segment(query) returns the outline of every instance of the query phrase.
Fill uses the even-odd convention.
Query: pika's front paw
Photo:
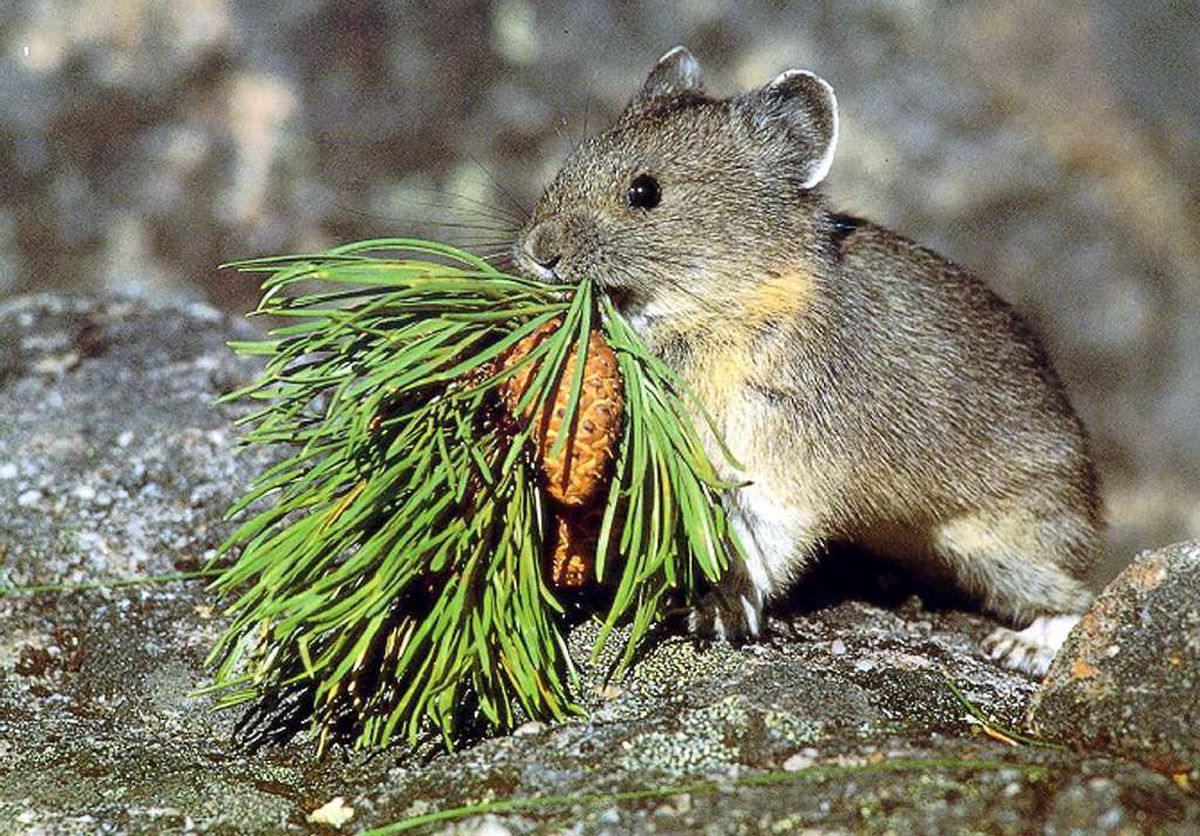
[[[714,589],[706,595],[699,605],[688,614],[688,628],[694,635],[721,640],[734,644],[757,638],[761,635],[763,619],[762,614],[763,606],[760,598],[752,592],[746,593],[732,593]]]
[[[1019,670],[1039,678],[1045,675],[1051,663],[1071,630],[1079,620],[1080,615],[1039,616],[1029,627],[1019,631],[1003,628],[996,629],[983,641],[983,649],[991,658],[1012,669]]]

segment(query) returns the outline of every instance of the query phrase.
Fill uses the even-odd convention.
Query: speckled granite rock
[[[318,821],[345,818],[342,832],[357,832],[417,816],[431,817],[419,832],[592,834],[841,832],[1194,833],[1200,826],[1200,799],[1143,765],[1102,753],[1008,746],[981,734],[947,684],[947,677],[997,723],[1012,726],[1022,717],[1037,685],[986,660],[977,644],[992,625],[973,614],[927,608],[903,590],[885,595],[868,584],[858,590],[875,602],[849,599],[836,583],[772,618],[769,640],[739,649],[670,637],[647,653],[624,682],[603,683],[607,659],[583,670],[588,717],[550,727],[530,723],[509,737],[478,741],[453,754],[396,748],[374,756],[344,754],[318,761],[303,735],[286,745],[248,753],[231,742],[232,714],[215,714],[193,691],[205,681],[202,657],[224,622],[203,584],[177,582],[0,597],[0,834],[332,832]],[[254,370],[222,345],[245,330],[208,309],[40,296],[0,303],[0,582],[16,585],[140,577],[198,565],[222,536],[221,513],[263,461],[233,450],[235,407],[213,405],[216,395],[247,380]],[[569,639],[581,659],[593,628],[583,625]]]
[[[1138,759],[1163,772],[1177,774],[1191,773],[1191,780],[1200,781],[1200,543],[1192,541],[1142,555],[1106,588],[1061,650],[1031,706],[1030,719],[1039,732],[1075,745],[1107,749]]]

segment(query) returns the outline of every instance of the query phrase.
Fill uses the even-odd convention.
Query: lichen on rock
[[[1200,542],[1193,541],[1142,554],[1107,587],[1083,617],[1056,658],[1030,708],[1029,721],[1040,733],[1076,746],[1104,748],[1137,759],[1164,773],[1200,775]]]

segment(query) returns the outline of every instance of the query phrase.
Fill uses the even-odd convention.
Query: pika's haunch
[[[642,337],[696,392],[744,470],[726,475],[751,483],[733,493],[729,509],[747,556],[691,618],[694,630],[731,638],[760,633],[763,605],[798,581],[824,543],[840,540],[942,572],[991,614],[1022,632],[1002,628],[989,640],[993,655],[1027,671],[1041,669],[1091,596],[1079,579],[1096,557],[1101,524],[1096,481],[1085,434],[1041,345],[1011,308],[966,270],[874,223],[832,211],[818,188],[832,165],[838,134],[836,99],[830,85],[808,71],[788,71],[749,93],[725,99],[705,95],[696,60],[681,46],[665,54],[617,123],[577,148],[545,191],[515,244],[516,261],[533,276],[569,284],[589,277],[614,297]],[[710,438],[712,461],[725,462]]]

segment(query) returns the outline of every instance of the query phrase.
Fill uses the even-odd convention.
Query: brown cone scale
[[[568,356],[553,399],[546,402],[539,417],[533,417],[533,408],[527,408],[523,419],[534,421],[531,433],[546,490],[555,509],[554,547],[549,566],[551,580],[556,586],[570,588],[584,587],[592,573],[600,514],[588,513],[602,500],[616,453],[624,406],[623,387],[616,356],[599,331],[590,332],[580,398],[570,427],[564,426],[577,360],[574,351]],[[526,365],[500,387],[501,401],[514,416],[519,402],[539,367]],[[511,368],[558,328],[559,321],[546,324],[516,344],[501,359],[501,369]],[[557,456],[550,453],[563,432],[570,434]]]
[[[578,356],[573,353],[567,358],[553,400],[548,400],[532,427],[533,438],[549,495],[559,505],[571,508],[584,508],[596,500],[606,482],[620,432],[623,407],[623,394],[616,356],[598,331],[593,331],[589,337],[583,384],[577,409],[570,428],[563,427]],[[528,364],[502,386],[500,392],[506,407],[513,413],[538,367]],[[559,325],[555,322],[548,324],[516,344],[502,359],[502,368],[508,368],[522,359]],[[563,431],[570,432],[568,440],[556,456],[550,454]],[[531,410],[527,409],[525,419],[531,419]]]
[[[553,552],[550,563],[550,579],[556,587],[577,589],[585,587],[592,574],[599,530],[592,520],[561,513],[555,516],[556,527]]]

